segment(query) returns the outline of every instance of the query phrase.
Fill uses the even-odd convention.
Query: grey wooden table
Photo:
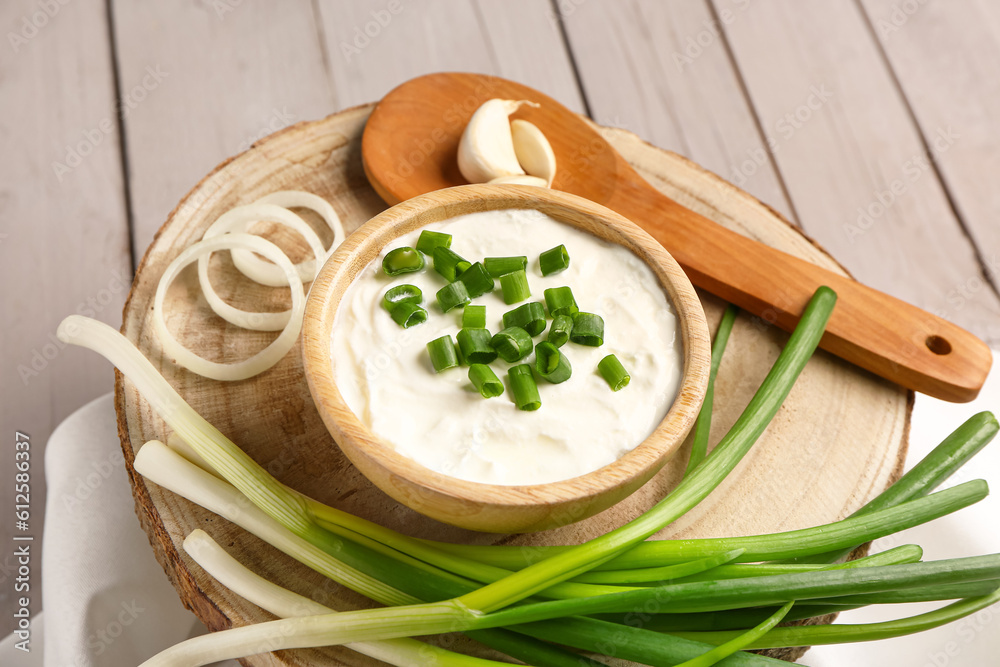
[[[3,308],[1,418],[3,429],[0,540],[0,601],[10,601],[15,525],[12,471],[15,431],[29,434],[32,442],[32,513],[28,533],[41,536],[44,489],[42,453],[49,433],[70,412],[113,387],[112,368],[95,355],[62,348],[53,336],[58,322],[70,312],[91,315],[117,326],[134,266],[176,202],[216,164],[283,126],[377,99],[396,84],[427,71],[458,70],[493,73],[532,85],[604,124],[627,128],[654,144],[681,153],[746,189],[803,228],[864,282],[953,320],[992,343],[1000,342],[1000,190],[994,182],[1000,166],[1000,4],[993,0],[506,0],[340,0],[190,0],[182,3],[147,0],[3,0],[0,15],[7,43],[0,48],[0,241]],[[0,614],[0,636],[11,630],[10,614]]]

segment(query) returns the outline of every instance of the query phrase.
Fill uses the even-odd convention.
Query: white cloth
[[[0,641],[0,665],[15,667],[131,667],[165,647],[204,630],[189,611],[184,609],[155,559],[133,513],[133,501],[121,457],[111,396],[105,396],[78,410],[54,432],[47,447],[46,467],[49,490],[42,569],[45,585],[43,613],[34,619],[34,652],[28,655],[14,649],[12,638]],[[915,667],[986,667],[1000,664],[1000,607],[995,606],[954,624],[913,636],[874,643],[813,648],[801,662],[812,667],[881,667],[888,664]],[[875,550],[912,541],[924,547],[926,560],[1000,552],[1000,534],[996,529],[1000,500],[993,495],[972,508],[902,534],[890,543],[876,544]],[[971,404],[950,404],[918,395],[914,413],[908,462],[912,465],[965,419],[980,410],[1000,411],[1000,372],[993,372],[978,400]],[[1000,440],[987,447],[974,461],[945,485],[981,476],[1000,489]],[[839,623],[866,622],[910,615],[938,605],[907,605],[842,613]],[[44,664],[37,654],[44,641]]]

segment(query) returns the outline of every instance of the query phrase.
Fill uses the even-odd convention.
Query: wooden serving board
[[[549,532],[515,536],[474,533],[433,522],[394,502],[362,477],[340,452],[315,411],[304,379],[298,346],[272,370],[245,382],[221,383],[193,375],[164,358],[149,319],[153,295],[164,268],[183,248],[200,239],[207,226],[225,210],[279,189],[304,189],[329,199],[349,232],[386,207],[364,179],[360,156],[361,133],[372,106],[363,106],[283,130],[216,168],[181,203],[158,233],[143,259],[125,307],[122,329],[194,408],[283,482],[331,505],[411,535],[467,543],[541,544],[574,543],[605,532],[642,512],[675,485],[686,462],[687,448],[647,485],[624,502],[586,521]],[[843,518],[884,488],[899,472],[905,454],[912,394],[820,351],[810,363],[770,428],[738,468],[704,503],[662,533],[663,537],[727,536],[795,529]],[[120,374],[115,387],[119,432],[140,519],[158,559],[186,605],[212,630],[267,620],[273,617],[222,588],[184,554],[180,543],[192,529],[203,528],[249,568],[271,580],[340,610],[365,606],[367,601],[305,568],[239,528],[139,477],[132,467],[136,449],[150,439],[166,440],[168,428]],[[602,128],[604,135],[653,185],[672,198],[734,230],[842,273],[837,263],[765,205],[680,156],[652,147],[626,131]],[[739,316],[717,379],[713,445],[736,419],[774,360],[788,336],[760,319]],[[212,314],[200,292],[192,266],[169,289],[166,308],[169,329],[196,351],[212,360],[235,360],[249,355],[275,336],[233,328]],[[262,302],[283,310],[287,291],[257,286],[235,273],[227,257],[215,256],[210,266],[214,286],[235,305],[257,310]],[[267,654],[245,659],[245,665],[370,665],[376,662],[341,648]],[[703,300],[713,329],[721,316],[722,304],[705,294]],[[300,254],[294,240],[275,232],[267,235]]]

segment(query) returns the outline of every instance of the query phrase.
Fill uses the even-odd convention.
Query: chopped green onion
[[[580,311],[571,290],[567,285],[562,287],[552,288],[544,290],[544,297],[550,316],[554,317],[558,315],[573,315]]]
[[[458,281],[447,284],[436,293],[437,300],[443,312],[447,312],[456,307],[462,305],[469,303],[470,299],[468,292],[464,283]]]
[[[568,252],[564,245],[560,245],[556,247],[541,253],[539,257],[539,266],[543,276],[548,276],[565,270],[569,267],[570,259]]]
[[[403,274],[421,270],[424,266],[424,259],[422,255],[411,247],[406,246],[390,250],[383,259],[382,264],[383,271],[390,276],[397,276]]]
[[[427,230],[423,230],[419,237],[416,245],[416,249],[425,254],[432,256],[435,248],[439,247],[450,248],[453,237],[449,234]]]
[[[513,363],[527,356],[532,351],[532,343],[530,335],[522,327],[509,327],[502,330],[492,337],[491,344],[499,355],[506,362]]]
[[[526,256],[518,256],[514,257],[488,257],[483,260],[484,265],[488,272],[495,278],[499,278],[503,275],[519,270],[526,270],[528,261]]]
[[[482,263],[476,262],[464,271],[460,273],[458,280],[465,284],[471,298],[476,298],[494,289],[495,284],[493,279],[486,270]]]
[[[464,307],[462,318],[462,328],[486,328],[486,307],[483,305],[473,305],[469,304]]]
[[[526,275],[525,270],[519,270],[502,275],[499,279],[505,304],[511,305],[523,301],[532,295],[531,294]]]
[[[390,313],[394,306],[403,303],[422,304],[422,292],[418,287],[408,284],[403,284],[391,288],[387,290],[383,298],[383,305]]]
[[[509,368],[508,374],[513,400],[519,410],[530,411],[537,410],[541,405],[536,382],[532,374],[531,366],[526,363]]]
[[[570,340],[575,343],[588,346],[597,347],[603,345],[604,325],[604,320],[598,315],[589,313],[580,312],[573,314],[573,328],[570,336]]]
[[[390,315],[395,322],[405,329],[424,322],[427,318],[427,311],[419,305],[411,303],[403,303],[393,306]]]
[[[459,366],[455,345],[450,335],[446,335],[428,342],[426,346],[432,365],[436,373],[440,373],[441,371]]]
[[[551,343],[558,348],[565,344],[569,340],[573,325],[572,317],[568,315],[558,315],[554,317],[547,336],[547,341]]]
[[[541,333],[545,328],[546,321],[544,309],[541,302],[529,302],[503,314],[503,322],[504,328],[515,326],[525,329],[530,336],[535,336]]]
[[[607,382],[615,393],[628,385],[630,380],[630,375],[618,359],[613,353],[603,358],[598,364],[598,369],[601,375]]]
[[[484,398],[490,398],[499,396],[503,393],[504,388],[502,383],[491,368],[487,365],[478,363],[473,363],[469,369],[469,378],[476,389]]]
[[[439,246],[434,248],[432,256],[434,260],[434,270],[450,282],[454,282],[458,277],[462,273],[470,267],[472,264],[448,248],[443,246]]]
[[[492,337],[487,329],[461,329],[456,336],[464,359],[471,364],[488,364],[496,359],[497,353],[490,344]]]
[[[542,341],[535,347],[536,361],[535,369],[542,378],[553,384],[559,384],[569,379],[572,373],[572,369],[568,358],[554,345],[547,341]]]

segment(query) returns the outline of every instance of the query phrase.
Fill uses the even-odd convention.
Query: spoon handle
[[[977,396],[992,363],[990,348],[973,334],[937,316],[860,283],[733,232],[684,207],[654,189],[633,171],[631,177],[619,178],[617,190],[605,204],[636,223],[663,244],[685,270],[693,284],[756,315],[759,320],[791,332],[816,288],[824,284],[835,290],[839,297],[820,347],[882,377],[919,392],[953,402],[968,402]]]

